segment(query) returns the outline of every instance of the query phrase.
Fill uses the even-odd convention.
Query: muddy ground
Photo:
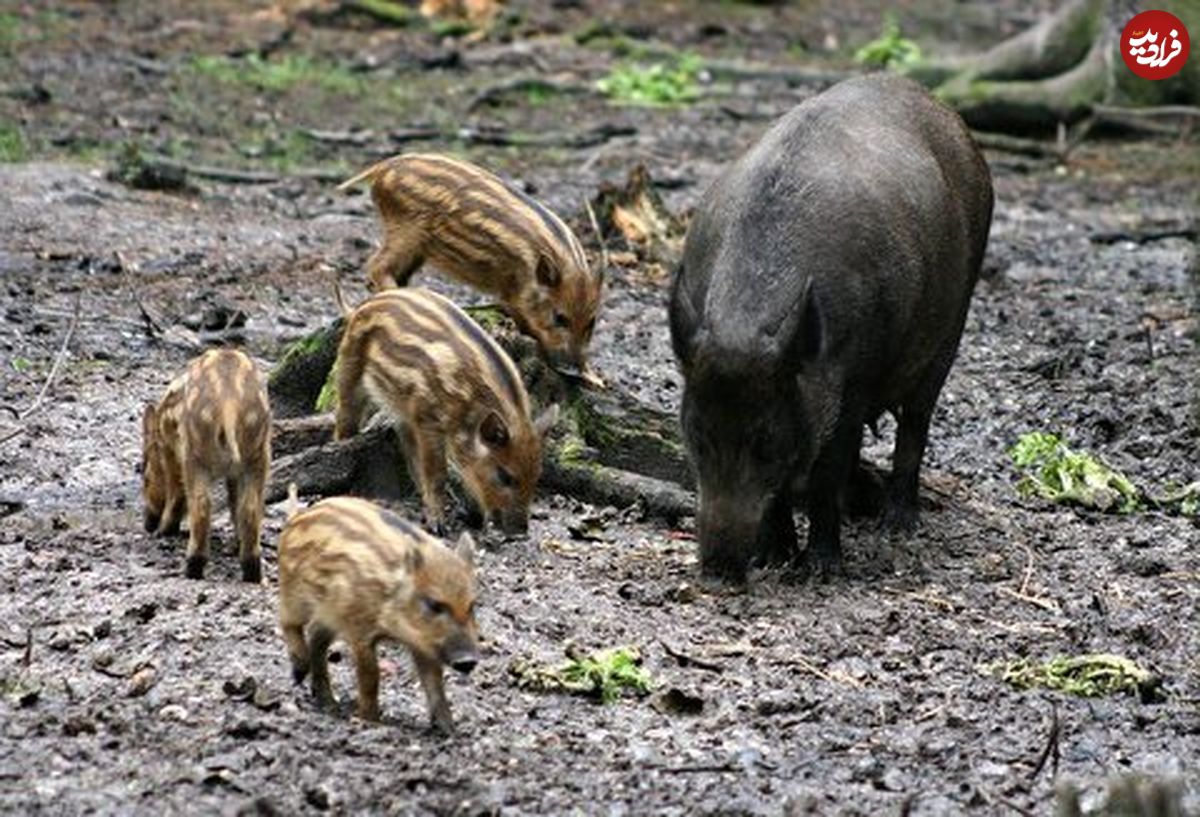
[[[217,553],[203,582],[182,578],[182,540],[153,540],[141,532],[137,473],[140,409],[194,353],[205,311],[244,310],[242,343],[268,368],[290,341],[333,316],[332,274],[357,298],[375,226],[365,197],[336,195],[328,181],[402,147],[456,151],[522,180],[588,236],[581,202],[643,161],[673,209],[686,214],[719,167],[754,139],[768,119],[823,87],[817,73],[850,70],[852,50],[879,30],[881,4],[804,2],[777,8],[727,2],[515,4],[524,13],[481,42],[386,26],[356,13],[293,15],[296,4],[2,2],[0,23],[0,448],[0,811],[16,814],[315,813],[1048,814],[1057,781],[1076,781],[1093,807],[1110,776],[1132,772],[1181,781],[1190,813],[1200,813],[1200,562],[1193,519],[1157,512],[1110,516],[1019,499],[1006,448],[1027,430],[1056,430],[1153,491],[1200,478],[1189,408],[1196,368],[1188,238],[1147,236],[1195,229],[1196,143],[1089,140],[1065,164],[990,153],[999,198],[989,252],[957,363],[940,401],[924,475],[925,517],[913,539],[891,540],[866,522],[849,525],[845,580],[800,585],[762,574],[747,592],[699,587],[691,532],[640,522],[636,508],[612,512],[600,542],[574,540],[568,528],[593,511],[568,497],[540,496],[530,537],[481,556],[486,661],[469,680],[450,683],[461,733],[447,741],[426,733],[424,707],[404,655],[391,650],[380,726],[316,712],[305,690],[294,689],[276,623],[274,552],[284,508],[268,508],[265,585],[239,583],[226,519],[219,517]],[[661,269],[613,269],[594,347],[597,367],[615,385],[672,410],[680,392],[668,345]],[[646,39],[714,57],[813,69],[813,80],[713,78],[695,104],[665,109],[614,107],[588,89]],[[611,704],[517,690],[508,673],[513,660],[558,661],[568,645],[585,648],[636,645],[659,691],[677,688],[704,701],[699,715],[667,714],[650,697]],[[1091,652],[1121,653],[1162,675],[1165,703],[1016,691],[981,670],[991,662]],[[1029,23],[1046,3],[905,3],[900,22],[925,42],[970,49]],[[148,192],[104,177],[131,150],[277,177],[254,185],[193,178],[190,192]],[[575,91],[519,91],[471,106],[499,81],[549,75]],[[465,131],[562,137],[556,145],[486,146]],[[624,133],[584,147],[566,137],[619,125]],[[443,134],[411,143],[388,135],[419,127]],[[345,661],[334,673],[343,702],[353,693]],[[288,70],[252,73],[247,52]],[[888,428],[867,454],[885,463]],[[1114,231],[1147,240],[1097,240]]]

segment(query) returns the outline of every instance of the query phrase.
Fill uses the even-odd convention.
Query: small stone
[[[129,679],[126,692],[127,697],[140,697],[146,694],[158,681],[156,669],[152,666],[147,666],[134,673]]]
[[[96,734],[97,730],[96,724],[91,719],[81,715],[74,715],[67,718],[63,725],[63,732],[65,736],[72,737],[83,734]]]
[[[163,719],[183,723],[187,722],[190,716],[189,711],[181,705],[177,704],[170,704],[161,708],[158,713],[159,717]]]
[[[323,811],[331,809],[335,800],[326,784],[319,784],[305,790],[305,799],[308,804],[317,809]]]

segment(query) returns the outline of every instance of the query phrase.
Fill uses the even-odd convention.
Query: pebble
[[[183,706],[178,704],[169,704],[162,707],[158,712],[159,717],[165,720],[169,720],[178,722],[185,723],[189,720],[190,714],[188,710]]]

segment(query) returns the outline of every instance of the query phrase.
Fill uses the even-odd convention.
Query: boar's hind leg
[[[187,505],[190,530],[185,572],[187,577],[193,579],[202,579],[207,560],[211,515],[210,484],[208,474],[197,468],[187,477],[186,488]]]
[[[334,632],[326,627],[316,624],[311,629],[308,647],[310,659],[312,692],[319,708],[324,709],[331,709],[335,703],[331,687],[328,664],[328,650],[334,639]]]
[[[891,475],[888,487],[888,497],[884,520],[885,525],[890,529],[906,533],[911,532],[916,526],[918,515],[919,470],[927,442],[932,413],[932,400],[929,405],[913,406],[907,405],[902,408],[898,420]]]
[[[413,657],[429,709],[432,729],[446,735],[453,731],[453,720],[449,704],[445,694],[442,664],[438,660],[421,656],[414,652]]]
[[[380,711],[378,701],[379,671],[375,647],[371,642],[364,640],[353,643],[353,652],[356,666],[357,698],[356,715],[363,720],[373,722],[380,720]]]
[[[802,557],[808,568],[820,575],[831,575],[841,572],[840,531],[843,493],[852,470],[857,465],[862,436],[862,423],[859,417],[843,417],[839,422],[832,438],[826,445],[815,464],[809,481],[808,502],[809,527],[806,550]]]

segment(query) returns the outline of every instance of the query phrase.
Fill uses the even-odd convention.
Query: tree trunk
[[[1178,74],[1164,81],[1142,80],[1127,69],[1120,54],[1118,38],[1124,25],[1138,10],[1119,0],[1069,0],[1052,16],[1024,32],[1002,42],[977,57],[924,63],[909,70],[909,74],[933,89],[937,96],[958,110],[971,127],[989,130],[1015,131],[1050,130],[1062,123],[1073,124],[1095,114],[1098,106],[1200,105],[1200,61],[1193,55]],[[1170,8],[1192,32],[1200,30],[1200,0],[1178,0]],[[1119,124],[1119,118],[1101,116],[1100,123]]]

